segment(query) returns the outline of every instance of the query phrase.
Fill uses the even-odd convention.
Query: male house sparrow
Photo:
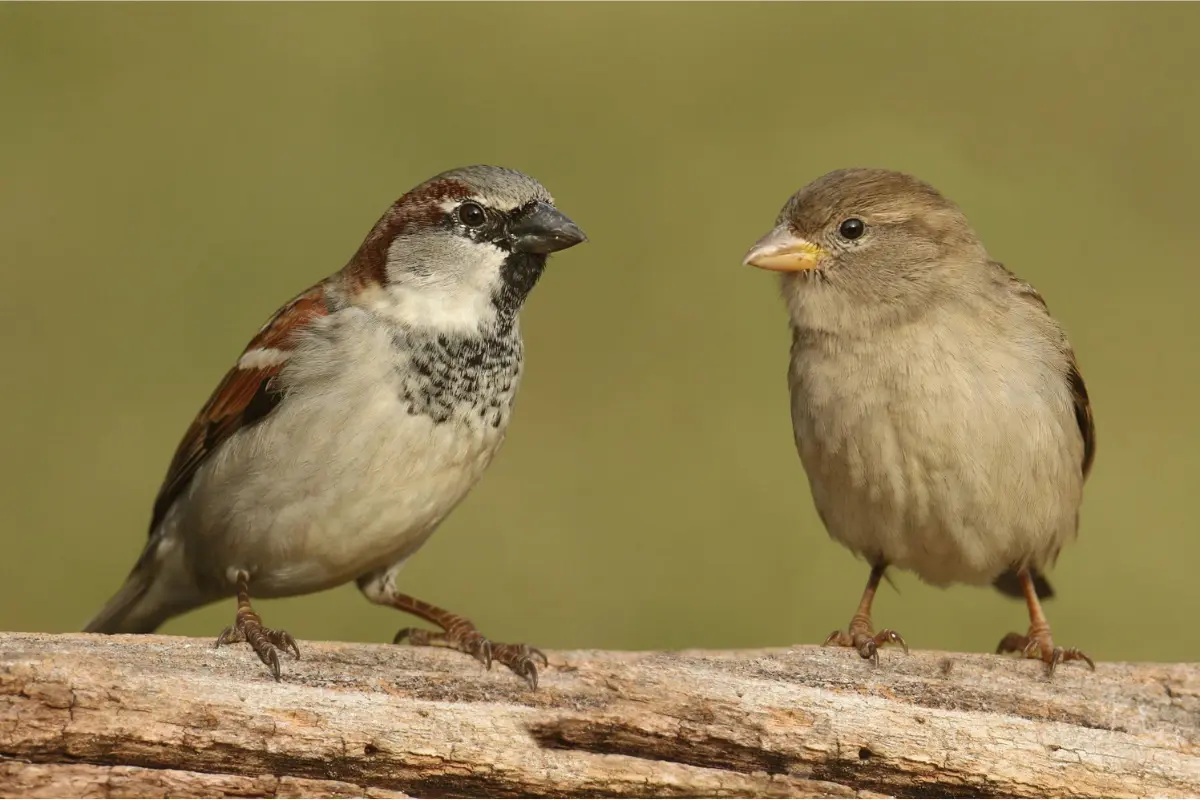
[[[249,600],[317,592],[354,580],[370,601],[416,615],[443,630],[404,629],[394,639],[458,649],[488,665],[499,660],[536,688],[538,651],[523,645],[490,644],[468,620],[398,592],[395,575],[478,480],[503,441],[524,363],[517,313],[544,270],[548,254],[586,241],[583,231],[558,210],[544,186],[522,173],[493,166],[473,166],[442,173],[403,195],[379,220],[346,266],[286,304],[266,323],[222,381],[183,437],[155,503],[148,543],[123,587],[85,629],[93,633],[147,633],[184,611],[236,594],[237,618],[216,643],[247,641],[279,681],[278,649],[300,652],[289,633],[264,627]]]
[[[1027,635],[1005,635],[997,651],[1042,658],[1051,674],[1060,661],[1091,660],[1079,650],[1056,647],[1038,599],[1053,594],[1041,573],[1076,534],[1083,486],[1095,453],[1095,433],[1086,389],[1067,338],[1037,291],[990,257],[960,209],[924,182],[905,174],[877,169],[843,169],[818,178],[788,200],[773,229],[750,249],[743,263],[780,272],[793,335],[789,375],[794,436],[817,509],[830,535],[873,565],[869,582],[847,631],[835,631],[825,642],[855,648],[862,657],[878,661],[877,646],[904,640],[892,629],[873,634],[870,615],[874,592],[888,565],[913,570],[929,584],[994,584],[1001,592],[1027,600],[1031,623]]]

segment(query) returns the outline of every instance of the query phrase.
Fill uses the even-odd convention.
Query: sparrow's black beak
[[[545,254],[566,249],[587,240],[586,235],[570,218],[549,204],[541,202],[537,202],[514,219],[508,230],[512,248],[515,252]]]

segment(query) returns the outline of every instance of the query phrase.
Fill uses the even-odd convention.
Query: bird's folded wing
[[[271,384],[290,357],[296,334],[308,326],[314,319],[329,314],[324,283],[310,288],[280,309],[262,328],[246,347],[236,365],[228,372],[187,430],[176,451],[156,500],[150,530],[152,535],[177,497],[183,492],[199,468],[216,448],[233,434],[262,420],[278,405],[282,394]]]
[[[1094,419],[1085,383],[1074,352],[1064,334],[1062,344],[1069,360],[1069,370],[1065,377],[1072,397],[1075,416],[1083,440],[1084,450],[1081,468],[1085,479],[1089,473],[1094,460],[1096,448],[1096,435]],[[1022,298],[1039,306],[1049,316],[1049,309],[1043,297],[1032,285],[1016,276],[999,262],[991,262],[1000,270],[1016,292]]]

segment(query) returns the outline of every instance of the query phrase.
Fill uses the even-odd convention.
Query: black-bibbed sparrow
[[[478,481],[504,439],[524,362],[517,314],[544,270],[548,254],[585,241],[583,231],[558,210],[544,186],[522,173],[493,166],[473,166],[442,173],[403,195],[379,220],[346,266],[286,304],[260,329],[184,435],[154,506],[149,542],[125,584],[85,630],[93,632],[151,632],[173,615],[236,594],[236,620],[217,643],[247,641],[279,680],[278,649],[299,652],[290,634],[264,627],[249,600],[312,593],[354,580],[370,601],[414,614],[442,630],[405,629],[395,639],[459,649],[486,663],[499,660],[536,687],[539,651],[522,645],[491,644],[468,620],[397,591],[396,573]]]
[[[1095,432],[1087,392],[1068,340],[1037,291],[990,257],[961,210],[929,185],[908,175],[879,169],[844,169],[827,174],[800,190],[784,205],[775,225],[745,256],[745,264],[780,272],[793,336],[789,375],[794,436],[818,512],[831,536],[872,564],[870,580],[847,631],[835,631],[826,642],[855,648],[862,657],[877,660],[878,645],[904,642],[894,630],[872,631],[870,610],[876,588],[888,565],[911,570],[933,585],[988,584],[1027,601],[1031,623],[1027,635],[1006,635],[997,651],[1018,651],[1046,662],[1050,673],[1063,660],[1092,661],[1079,650],[1056,647],[1038,599],[1052,594],[1041,572],[1055,561],[1062,546],[1076,535],[1084,483],[1095,454]]]

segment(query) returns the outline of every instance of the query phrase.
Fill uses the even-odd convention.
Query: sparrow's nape
[[[463,617],[408,595],[389,592],[386,598],[379,598],[380,603],[413,615],[439,627],[441,632],[418,628],[403,628],[394,636],[393,643],[398,644],[407,639],[411,645],[445,647],[470,655],[490,670],[493,662],[501,663],[527,682],[531,690],[536,690],[538,683],[537,661],[545,668],[549,661],[542,651],[529,645],[494,643],[482,635],[472,622]]]
[[[872,634],[871,608],[876,591],[886,569],[886,565],[876,565],[872,569],[857,610],[853,616],[847,631],[836,630],[827,637],[823,646],[833,645],[854,648],[863,659],[869,659],[877,666],[879,661],[878,649],[885,644],[892,643],[899,644],[908,654],[908,648],[902,637],[895,630],[887,629]]]
[[[1047,664],[1047,677],[1052,677],[1058,664],[1067,661],[1080,660],[1086,662],[1094,672],[1095,668],[1093,660],[1083,652],[1075,648],[1064,648],[1054,645],[1050,626],[1042,610],[1034,581],[1029,571],[1022,569],[1017,576],[1023,589],[1030,616],[1030,626],[1027,634],[1008,633],[1001,641],[996,650],[998,654],[1019,652],[1026,658],[1038,658]]]
[[[264,627],[260,617],[252,608],[249,595],[249,575],[244,571],[239,571],[236,578],[237,594],[237,610],[234,624],[226,628],[219,636],[215,644],[218,649],[223,644],[247,642],[259,657],[271,670],[273,677],[278,683],[281,679],[281,672],[278,654],[278,650],[291,651],[298,660],[300,655],[297,643],[288,632]]]

